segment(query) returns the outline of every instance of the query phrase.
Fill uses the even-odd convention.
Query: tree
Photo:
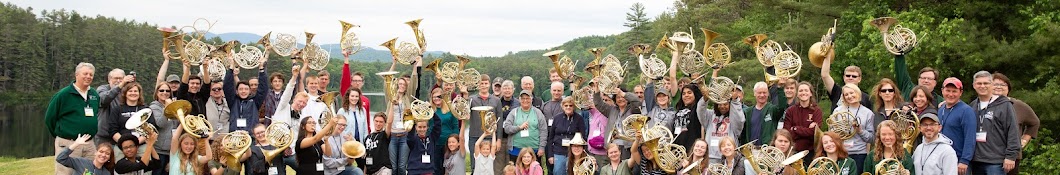
[[[647,15],[644,11],[644,7],[642,3],[638,2],[633,4],[630,8],[631,12],[626,13],[626,18],[627,22],[623,26],[633,29],[639,28],[649,21]]]

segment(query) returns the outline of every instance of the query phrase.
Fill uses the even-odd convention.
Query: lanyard
[[[926,160],[927,159],[930,157],[937,148],[939,144],[935,144],[931,151],[927,155],[922,158],[920,162],[927,163]]]

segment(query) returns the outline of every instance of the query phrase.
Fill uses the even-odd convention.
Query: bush
[[[1056,140],[1051,130],[1043,127],[1039,130],[1039,137],[1031,141],[1025,148],[1023,152],[1023,160],[1020,165],[1020,174],[1024,174],[1028,175],[1033,174],[1049,174],[1057,172],[1060,172],[1060,167],[1055,164],[1060,158],[1060,145],[1056,145]],[[1049,125],[1044,125],[1045,121],[1042,126],[1047,126]]]

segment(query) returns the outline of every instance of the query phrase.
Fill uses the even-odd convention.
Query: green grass
[[[54,174],[54,166],[55,160],[53,156],[47,157],[41,157],[29,159],[19,159],[7,157],[0,157],[0,172],[4,172],[4,174]]]

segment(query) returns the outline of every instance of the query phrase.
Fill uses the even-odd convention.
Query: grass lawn
[[[53,155],[48,157],[41,157],[29,159],[19,159],[7,157],[0,157],[0,171],[3,174],[22,175],[25,174],[33,175],[54,174],[54,166],[55,160]],[[294,174],[294,171],[288,167],[287,170],[287,174]]]

